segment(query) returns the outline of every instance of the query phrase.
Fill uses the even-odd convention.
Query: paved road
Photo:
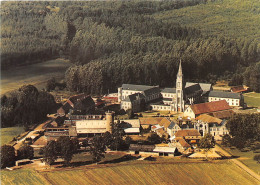
[[[259,182],[260,184],[260,176],[256,173],[250,169],[244,164],[238,160],[236,159],[232,159],[230,160],[236,164],[236,165],[244,170],[252,176],[256,178]],[[218,151],[223,154],[223,155],[227,157],[229,157],[233,156],[219,146],[217,144],[215,147],[217,151]]]

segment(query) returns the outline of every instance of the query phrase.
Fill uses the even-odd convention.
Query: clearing
[[[53,77],[60,79],[63,77],[66,70],[71,64],[68,60],[62,59],[58,59],[54,60],[51,60],[44,62],[39,63],[30,65],[15,67],[11,69],[1,71],[1,94],[4,94],[10,91],[17,89],[23,85],[28,84],[30,84],[35,85],[38,89],[42,89],[46,85],[44,85],[46,81]]]
[[[260,107],[260,93],[251,92],[249,93],[242,94],[244,95],[244,99],[248,106],[251,107]]]
[[[24,132],[24,128],[22,127],[9,127],[7,128],[1,128],[1,146],[5,144],[7,144],[15,137]]]

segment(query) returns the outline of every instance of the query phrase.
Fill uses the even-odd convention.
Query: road
[[[31,137],[36,133],[34,132],[40,131],[44,131],[43,127],[48,123],[51,121],[49,120],[45,121],[45,122],[40,124],[32,131],[31,131],[25,136],[21,139],[17,141],[17,142],[14,146],[15,150],[18,150],[23,143],[23,141],[27,138]]]

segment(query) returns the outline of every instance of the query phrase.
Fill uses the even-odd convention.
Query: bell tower
[[[183,76],[181,62],[180,60],[179,69],[177,74],[176,85],[176,97],[175,110],[178,112],[184,112],[184,105],[183,88]]]

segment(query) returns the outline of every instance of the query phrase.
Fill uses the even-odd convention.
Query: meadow
[[[12,69],[4,70],[1,71],[1,94],[4,94],[10,91],[17,89],[23,85],[27,84],[31,84],[34,85],[40,90],[43,88],[46,81],[53,77],[60,79],[63,77],[66,70],[71,64],[68,60],[61,59],[57,59],[55,60],[51,60],[44,62],[23,66],[13,67]]]
[[[220,162],[204,163],[165,163],[161,164],[145,163],[141,161],[139,163],[109,166],[98,166],[92,165],[93,168],[79,169],[71,169],[46,172],[41,172],[39,173],[33,170],[26,169],[22,169],[14,171],[3,171],[1,174],[3,184],[13,185],[16,184],[57,184],[78,184],[76,185],[85,184],[237,184],[257,184],[256,180],[234,164],[228,161]]]
[[[251,107],[260,107],[260,93],[256,93],[252,92],[253,93],[245,93],[244,96],[245,104],[246,102],[248,106]]]
[[[0,136],[1,140],[1,146],[5,144],[7,144],[15,137],[24,132],[24,128],[22,127],[10,127],[8,128],[2,128],[0,129],[1,137]]]

